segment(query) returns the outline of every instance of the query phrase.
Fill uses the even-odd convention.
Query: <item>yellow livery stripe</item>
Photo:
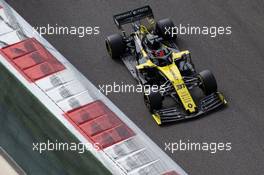
[[[184,107],[187,111],[191,112],[191,113],[196,111],[196,105],[187,87],[186,87],[181,75],[181,74],[178,68],[175,64],[173,64],[163,67],[157,67],[171,82],[173,85]]]

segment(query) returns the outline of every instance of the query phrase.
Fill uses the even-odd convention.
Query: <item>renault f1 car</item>
[[[108,36],[105,41],[107,50],[110,56],[114,59],[122,59],[134,78],[142,85],[149,87],[144,93],[144,99],[145,103],[158,125],[172,122],[194,118],[223,106],[227,103],[222,93],[217,91],[217,83],[215,78],[211,71],[207,70],[197,73],[192,61],[190,52],[188,50],[182,51],[178,49],[176,40],[178,36],[172,35],[165,31],[174,26],[173,22],[169,19],[163,19],[156,22],[153,15],[152,10],[148,5],[140,8],[113,16],[114,22],[122,34],[116,34]],[[203,91],[203,97],[199,99],[195,99],[192,91],[197,87]],[[128,24],[132,26],[132,31],[129,36],[124,28]],[[165,102],[166,98],[170,98],[173,103],[166,106]]]

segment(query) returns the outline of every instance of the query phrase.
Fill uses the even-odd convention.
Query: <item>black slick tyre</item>
[[[126,47],[123,37],[119,34],[114,34],[109,36],[108,36],[105,41],[106,47],[108,53],[111,57],[111,58],[115,59],[119,59],[124,54]]]
[[[156,23],[156,33],[164,39],[167,40],[175,40],[177,37],[177,35],[175,34],[172,35],[172,31],[174,26],[175,26],[173,22],[168,18],[160,20]]]
[[[200,71],[199,75],[198,75],[201,81],[201,85],[200,86],[203,91],[206,94],[204,95],[208,95],[212,93],[217,92],[217,83],[215,78],[212,72],[208,70],[205,70],[201,72]]]
[[[154,92],[154,91],[150,89],[149,91],[148,89],[148,91],[144,93],[144,101],[147,107],[152,114],[155,110],[158,110],[162,108],[162,102],[163,98],[161,94],[158,92]]]

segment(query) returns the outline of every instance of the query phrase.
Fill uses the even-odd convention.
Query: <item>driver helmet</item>
[[[152,50],[152,55],[155,57],[162,57],[168,54],[169,52],[170,51],[166,48],[161,48],[157,50]]]

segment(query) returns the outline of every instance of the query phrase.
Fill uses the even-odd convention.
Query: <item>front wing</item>
[[[221,107],[222,107],[227,104],[227,102],[224,97],[220,92],[216,92],[209,95],[200,100],[198,107],[198,109],[196,113],[190,114],[183,113],[182,111],[175,107],[171,108],[162,109],[160,110],[154,111],[152,115],[154,119],[157,123],[159,125],[174,122],[190,119],[198,117],[204,114],[208,113]]]

